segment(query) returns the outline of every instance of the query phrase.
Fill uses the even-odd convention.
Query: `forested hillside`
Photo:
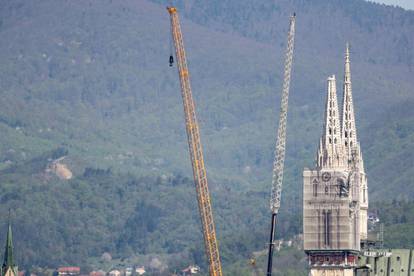
[[[51,0],[41,1],[3,0],[0,9],[0,184],[0,209],[4,214],[12,207],[16,234],[16,252],[20,267],[82,264],[84,268],[103,265],[93,261],[108,251],[115,260],[136,257],[143,263],[148,256],[157,255],[171,268],[179,268],[192,263],[202,264],[203,254],[198,216],[187,148],[181,99],[176,69],[168,66],[170,52],[169,23],[164,1],[79,1]],[[372,202],[385,218],[393,199],[404,200],[409,207],[413,195],[414,107],[414,12],[356,0],[347,1],[335,0],[253,1],[249,0],[185,1],[177,0],[182,16],[182,25],[210,183],[221,251],[226,269],[244,267],[251,254],[264,248],[267,239],[269,195],[288,17],[294,10],[297,14],[297,34],[288,124],[288,147],[280,235],[287,238],[301,232],[301,178],[303,167],[311,167],[322,127],[325,84],[328,75],[336,74],[341,92],[345,41],[351,42],[352,77],[358,132],[362,146]],[[62,180],[46,169],[61,156],[73,175],[71,180]],[[388,245],[400,245],[398,233],[414,228],[413,220],[400,219]],[[382,209],[381,200],[388,201]],[[2,220],[3,233],[6,221]],[[299,262],[303,256],[296,255]]]

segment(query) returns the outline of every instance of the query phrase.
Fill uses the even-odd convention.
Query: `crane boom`
[[[202,225],[205,249],[209,264],[209,268],[210,276],[222,276],[222,271],[215,229],[208,185],[199,130],[198,124],[195,111],[195,107],[192,95],[189,76],[183,40],[177,9],[174,7],[168,7],[167,9],[170,15],[172,36],[175,48],[179,76],[185,116],[186,129],[189,147],[190,156],[193,172],[200,216]]]
[[[267,276],[272,275],[272,262],[275,232],[277,216],[280,206],[284,167],[286,144],[286,129],[289,93],[294,46],[295,28],[295,13],[290,18],[290,25],[288,37],[288,41],[285,60],[284,77],[282,96],[277,137],[275,151],[275,157],[273,165],[272,187],[271,192],[270,208],[272,213],[272,218],[270,238],[269,246]]]

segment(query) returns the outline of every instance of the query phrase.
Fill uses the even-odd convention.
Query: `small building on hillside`
[[[109,272],[109,276],[121,276],[121,272],[118,270],[112,270]]]
[[[80,267],[70,266],[66,267],[59,267],[57,270],[57,274],[60,276],[79,276],[80,274]]]
[[[125,270],[125,274],[123,275],[127,276],[131,276],[133,271],[132,267],[127,267]]]
[[[145,267],[143,266],[139,267],[138,266],[135,270],[135,272],[139,275],[144,275],[146,272]]]
[[[200,267],[199,267],[195,265],[191,265],[186,268],[182,270],[183,275],[188,276],[186,275],[191,275],[198,274],[200,270]]]
[[[105,276],[106,274],[106,272],[102,270],[99,270],[95,271],[91,271],[89,274],[89,276]]]

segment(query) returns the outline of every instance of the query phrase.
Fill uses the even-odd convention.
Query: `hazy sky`
[[[388,4],[393,5],[397,5],[402,7],[406,9],[409,9],[414,10],[414,0],[369,0],[375,2]]]

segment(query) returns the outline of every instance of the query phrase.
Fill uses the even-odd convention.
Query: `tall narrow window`
[[[331,242],[330,232],[331,232],[330,226],[331,220],[331,211],[323,211],[324,229],[324,243],[325,247],[329,247]]]
[[[336,226],[337,238],[336,236],[337,244],[337,248],[340,248],[340,231],[341,233],[340,228],[340,212],[338,208],[336,211]]]
[[[331,211],[328,211],[327,214],[327,246],[330,246],[331,242]]]
[[[313,196],[316,197],[317,197],[318,188],[318,184],[316,183],[314,183],[313,186]]]
[[[326,221],[327,215],[325,209],[322,213],[323,226],[323,230],[324,246],[328,245],[327,244],[327,232]]]
[[[330,223],[331,225],[331,211],[325,211],[323,212],[324,224],[324,243],[325,247],[329,247],[331,242],[331,238],[330,234],[331,230]]]
[[[318,232],[317,230],[318,236],[318,248],[322,247],[321,246],[321,230],[322,232],[321,224],[321,211],[319,210],[317,210],[318,220]]]
[[[364,187],[363,192],[363,201],[365,204],[366,200],[366,190]]]
[[[358,215],[354,214],[354,221],[353,223],[354,225],[353,246],[355,248],[357,247],[357,243],[358,239],[357,240],[357,235],[359,231],[359,229],[357,227],[357,216]]]

